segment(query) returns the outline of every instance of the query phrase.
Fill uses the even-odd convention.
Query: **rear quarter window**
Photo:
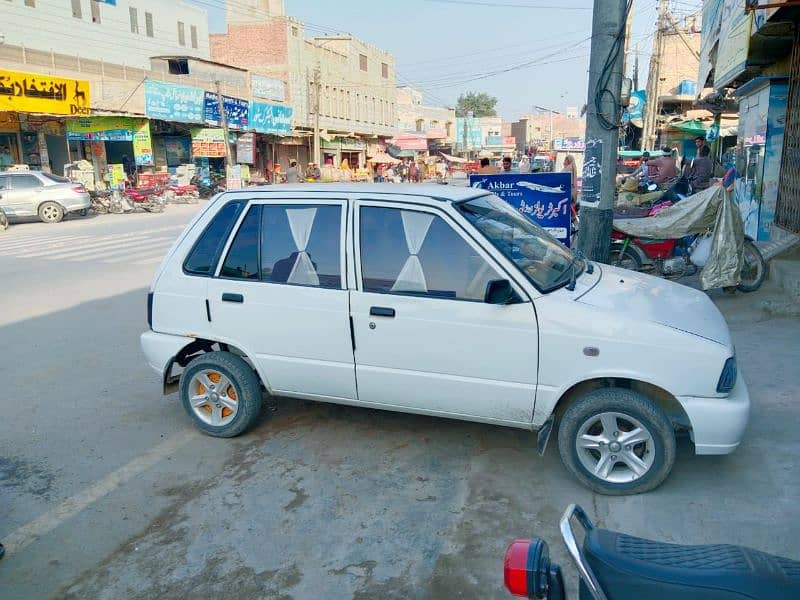
[[[234,225],[246,203],[243,199],[229,202],[223,206],[211,220],[192,248],[184,262],[183,269],[186,274],[201,276],[211,276],[214,272],[221,253]]]

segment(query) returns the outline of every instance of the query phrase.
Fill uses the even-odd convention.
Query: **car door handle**
[[[370,316],[378,316],[394,318],[396,313],[394,308],[381,307],[374,306],[370,308]]]
[[[242,294],[232,293],[222,293],[222,302],[244,303],[244,297]]]

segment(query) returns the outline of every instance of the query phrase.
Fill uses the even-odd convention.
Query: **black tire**
[[[637,252],[629,244],[623,248],[623,244],[613,244],[610,250],[610,255],[609,259],[610,265],[635,271],[640,271],[642,266],[641,259]]]
[[[57,223],[63,220],[64,216],[64,208],[56,202],[49,201],[41,204],[38,209],[38,215],[41,221],[47,223]]]
[[[8,219],[6,215],[2,209],[0,209],[0,231],[4,231],[8,228],[9,224]]]
[[[624,388],[602,388],[591,392],[576,400],[567,410],[561,419],[558,434],[558,446],[563,464],[578,480],[597,493],[608,495],[631,495],[649,491],[660,485],[669,474],[675,461],[676,447],[674,430],[671,423],[662,410],[640,393]],[[617,413],[623,416],[614,422],[623,425],[631,422],[624,418],[635,419],[650,434],[651,444],[634,445],[633,451],[642,453],[642,462],[648,461],[652,451],[652,463],[640,476],[630,481],[609,481],[598,476],[585,466],[578,454],[578,436],[582,428],[603,413]],[[624,460],[614,460],[610,476],[624,476],[626,467]],[[594,452],[599,456],[599,451],[582,450],[590,454]],[[609,455],[612,448],[608,445]],[[622,449],[613,451],[622,453]],[[621,465],[622,471],[616,469]]]
[[[753,242],[745,239],[743,247],[743,256],[742,279],[737,289],[742,292],[752,292],[758,290],[763,283],[766,277],[768,269],[767,264],[763,256]]]
[[[82,209],[79,211],[79,215],[82,217],[84,217],[88,216],[89,209],[85,208],[86,209]]]
[[[197,427],[211,436],[228,438],[238,436],[252,426],[258,418],[261,411],[262,403],[261,389],[258,377],[251,367],[241,358],[231,353],[219,351],[202,354],[191,361],[182,374],[180,385],[180,395],[184,408]],[[191,392],[190,386],[195,376],[205,370],[216,371],[228,378],[236,392],[238,409],[232,421],[218,427],[205,422],[196,413],[190,402]]]

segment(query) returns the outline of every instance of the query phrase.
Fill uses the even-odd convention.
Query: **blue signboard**
[[[570,246],[571,216],[571,177],[569,173],[542,173],[520,174],[515,173],[494,175],[470,174],[470,187],[489,190],[504,200],[521,213],[545,229],[554,237],[567,246]]]
[[[479,121],[473,117],[469,117],[465,118],[457,117],[455,131],[453,132],[456,148],[458,150],[463,151],[464,142],[466,137],[467,150],[480,150],[482,146],[482,133]]]
[[[223,96],[223,101],[229,129],[249,129],[248,124],[249,102],[241,99],[225,96]],[[209,92],[205,92],[205,122],[210,125],[217,126],[221,126],[220,111],[217,94]]]
[[[148,79],[145,83],[145,112],[148,117],[169,121],[191,123],[204,123],[204,102],[205,94],[204,90],[195,87],[172,84]]]
[[[291,107],[260,102],[250,102],[249,127],[257,132],[281,135],[290,135],[292,130],[292,120],[293,110]]]

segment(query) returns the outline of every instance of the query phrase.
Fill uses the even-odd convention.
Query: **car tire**
[[[78,214],[82,217],[84,217],[88,216],[89,209],[87,208],[83,208],[85,209],[81,209]]]
[[[219,351],[202,354],[191,361],[182,374],[180,385],[180,397],[186,411],[199,429],[212,436],[226,438],[238,436],[252,426],[260,415],[262,404],[261,387],[256,373],[243,359],[229,352]],[[227,405],[232,405],[231,399],[235,399],[236,411],[226,415]],[[199,406],[203,394],[207,397],[208,401]],[[213,397],[214,390],[218,393],[218,397]]]
[[[39,207],[38,212],[39,219],[46,223],[57,223],[63,220],[65,212],[63,207],[59,204],[55,202],[50,201],[42,203]]]
[[[662,410],[640,393],[626,388],[611,387],[594,390],[579,398],[571,404],[561,418],[558,434],[558,446],[563,464],[582,483],[597,493],[608,495],[631,495],[649,491],[659,486],[668,476],[674,464],[676,451],[675,433],[671,423]],[[625,437],[630,437],[633,443],[625,444]]]

